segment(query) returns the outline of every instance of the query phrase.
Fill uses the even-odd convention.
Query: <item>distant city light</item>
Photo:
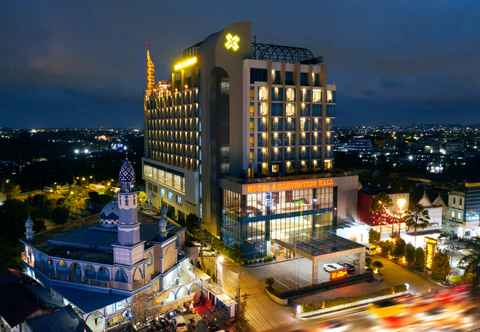
[[[80,150],[78,149],[74,149],[74,153],[77,154],[81,153],[80,152]]]

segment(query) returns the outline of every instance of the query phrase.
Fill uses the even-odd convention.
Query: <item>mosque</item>
[[[24,246],[22,255],[26,273],[38,281],[67,304],[72,305],[82,316],[93,331],[102,331],[129,321],[135,313],[132,309],[136,296],[141,295],[149,301],[166,310],[192,298],[194,293],[203,288],[206,277],[192,265],[184,250],[186,229],[168,221],[164,213],[155,218],[138,213],[138,197],[134,190],[135,172],[130,162],[126,159],[120,168],[119,177],[120,190],[116,200],[107,204],[100,214],[100,219],[98,223],[78,227],[67,231],[34,235],[32,221],[29,217],[25,224],[26,228],[25,238],[21,240]]]

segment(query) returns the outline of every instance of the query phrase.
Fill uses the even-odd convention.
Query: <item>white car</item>
[[[327,263],[329,264],[324,264],[323,267],[324,271],[329,273],[334,272],[339,270],[343,270],[346,268],[341,265],[336,263]]]

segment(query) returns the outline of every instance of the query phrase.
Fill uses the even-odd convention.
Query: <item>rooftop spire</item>
[[[155,66],[151,58],[149,49],[147,47],[146,54],[146,75],[147,73],[146,80],[146,93],[147,95],[151,95],[153,91],[155,84]]]

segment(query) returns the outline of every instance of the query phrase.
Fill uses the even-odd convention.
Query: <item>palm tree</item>
[[[415,248],[416,244],[417,229],[424,229],[429,226],[430,222],[430,217],[428,211],[421,206],[417,204],[411,210],[407,212],[404,218],[404,222],[409,230],[413,228],[415,235]]]
[[[466,248],[469,249],[469,253],[460,260],[459,266],[463,266],[465,269],[465,271],[469,271],[473,273],[474,278],[473,281],[473,285],[476,286],[479,284],[480,278],[480,237],[475,239],[467,240],[466,243]]]

